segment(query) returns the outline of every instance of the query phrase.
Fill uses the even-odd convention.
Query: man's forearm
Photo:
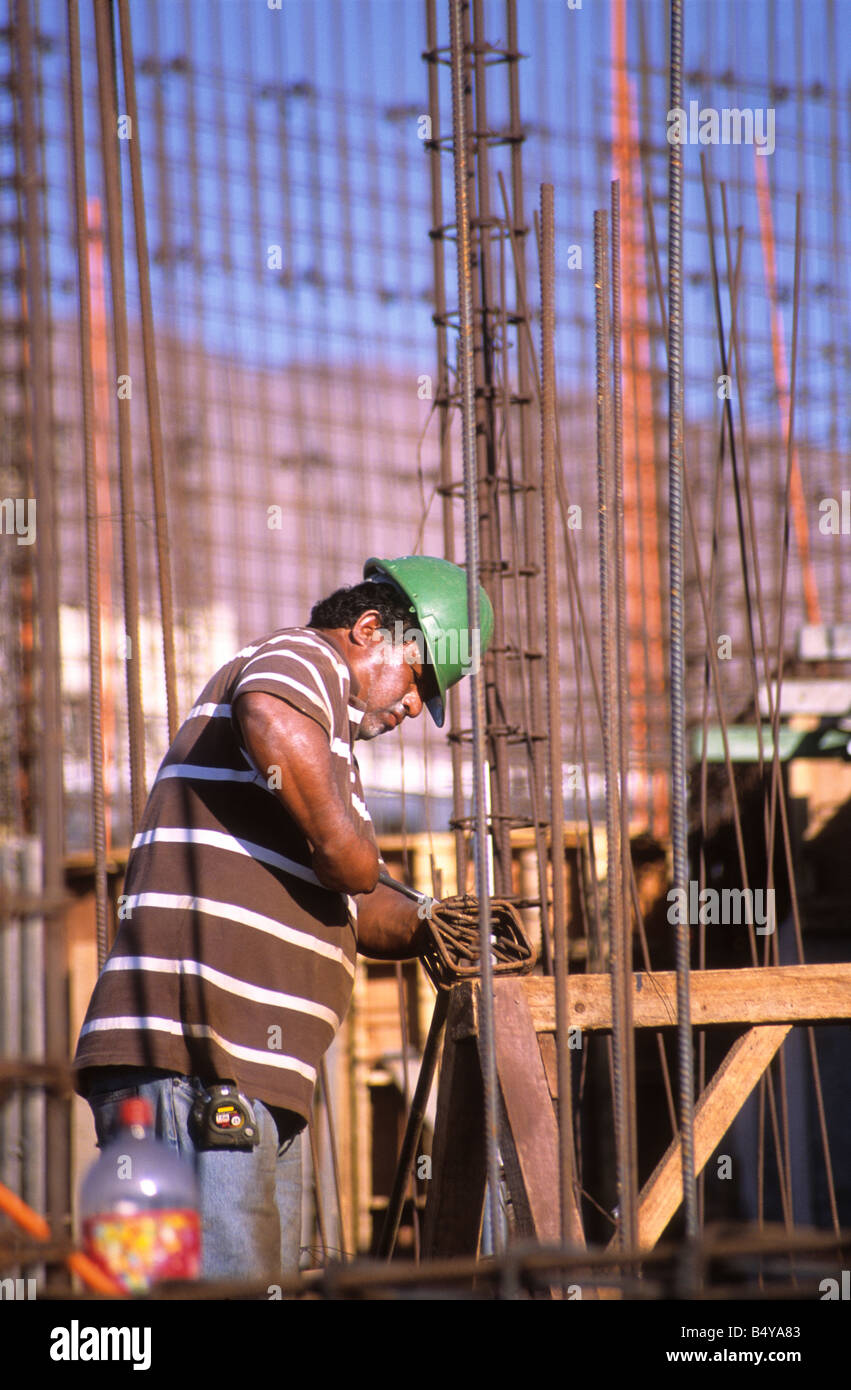
[[[358,895],[358,952],[375,959],[392,960],[412,959],[421,954],[429,938],[427,924],[419,914],[417,905],[392,888],[379,884],[372,892]]]
[[[335,784],[327,733],[314,720],[290,706],[285,700],[258,691],[240,695],[234,705],[244,745],[257,769],[268,778],[273,771],[277,775],[275,793],[312,847],[312,866],[322,886],[349,894],[374,888],[379,873],[379,854],[369,823],[362,821],[344,802]]]

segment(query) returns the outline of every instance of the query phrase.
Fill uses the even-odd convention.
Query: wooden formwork
[[[851,963],[695,971],[690,978],[692,1027],[742,1025],[743,1031],[699,1096],[695,1110],[695,1171],[699,1174],[794,1026],[845,1021],[851,1018]],[[550,976],[494,981],[494,1033],[499,1096],[499,1144],[518,1235],[546,1243],[559,1242],[559,1186],[554,982]],[[483,1090],[478,1021],[478,983],[464,982],[451,990],[438,1095],[431,1184],[425,1213],[424,1254],[432,1258],[477,1252],[485,1188]],[[655,1245],[682,1202],[681,1142],[675,1136],[639,1194],[639,1245],[645,1249]],[[611,980],[607,974],[571,975],[568,984],[568,1028],[604,1032],[612,1028]],[[673,972],[636,972],[633,976],[634,1027],[657,1029],[677,1026],[676,977]],[[574,1195],[570,1241],[584,1246],[580,1214]]]

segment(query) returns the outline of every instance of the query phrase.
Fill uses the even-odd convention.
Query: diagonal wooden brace
[[[748,1030],[732,1047],[696,1104],[694,1125],[695,1173],[699,1174],[778,1051],[793,1024],[758,1025]],[[676,1137],[639,1194],[639,1244],[643,1249],[654,1246],[682,1202],[682,1163],[680,1139]]]

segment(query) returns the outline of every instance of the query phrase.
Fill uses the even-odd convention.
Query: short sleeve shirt
[[[361,714],[349,701],[349,671],[336,649],[314,629],[286,629],[249,645],[213,676],[179,730],[157,774],[128,862],[117,936],[94,991],[77,1047],[78,1089],[85,1095],[86,1068],[110,1065],[157,1067],[209,1080],[233,1080],[248,1095],[308,1117],[319,1063],[350,1004],[357,942],[355,900],[321,886],[310,866],[312,848],[276,794],[276,769],[255,768],[242,744],[232,705],[241,693],[258,691],[278,696],[318,723],[328,738],[334,780],[345,806],[372,828],[352,748]]]

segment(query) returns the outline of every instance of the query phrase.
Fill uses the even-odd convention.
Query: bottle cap
[[[152,1107],[147,1100],[138,1097],[122,1100],[119,1111],[119,1120],[122,1125],[128,1126],[150,1126],[153,1121]]]

